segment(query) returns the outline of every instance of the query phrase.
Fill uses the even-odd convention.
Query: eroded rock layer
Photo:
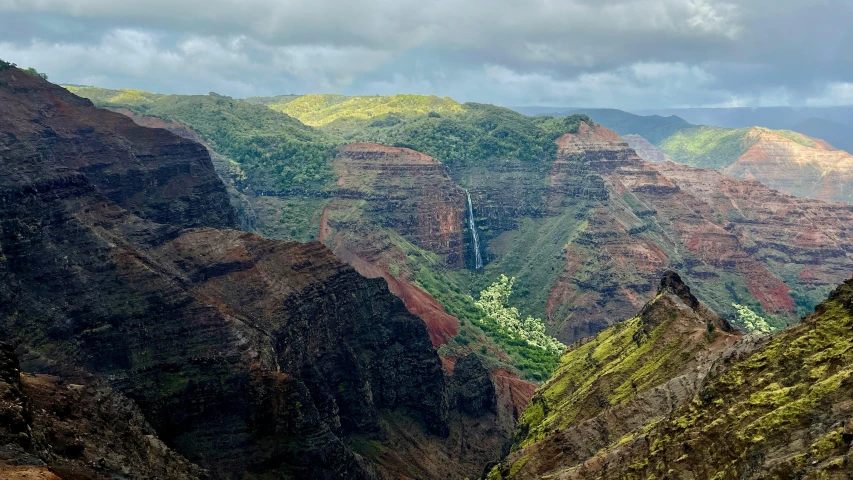
[[[392,438],[386,418],[395,418],[433,450],[443,453],[442,471],[454,476],[474,475],[485,457],[496,458],[511,426],[461,463],[445,441],[455,428],[449,413],[444,373],[422,321],[409,313],[382,281],[365,279],[319,243],[297,244],[262,239],[256,235],[222,228],[236,225],[236,218],[204,147],[162,130],[142,128],[117,113],[94,109],[89,102],[13,68],[0,73],[0,158],[0,334],[21,348],[23,369],[67,379],[84,369],[133,402],[164,444],[205,468],[216,478],[271,476],[287,478],[376,478],[383,475],[410,476],[411,455],[422,454],[416,448],[391,450],[404,460],[394,465],[370,456]]]
[[[782,135],[777,132],[761,128],[752,128],[744,141],[751,146],[732,163],[721,170],[723,174],[736,178],[756,180],[769,187],[791,195],[828,201],[853,203],[853,155],[845,151],[836,149],[824,141],[803,136],[798,134]]]
[[[548,306],[549,317],[556,322],[555,332],[568,342],[594,334],[621,317],[628,317],[654,295],[654,279],[668,268],[677,268],[702,299],[719,312],[732,313],[732,302],[758,303],[765,312],[790,317],[818,302],[816,298],[849,275],[853,260],[850,246],[853,211],[849,205],[826,203],[783,195],[756,182],[731,179],[713,171],[668,163],[653,164],[642,161],[625,143],[613,138],[604,143],[568,135],[557,142],[562,147],[557,157],[577,155],[580,150],[589,167],[604,180],[609,198],[590,209],[583,232],[565,249],[567,267],[552,288]]]
[[[72,478],[105,479],[120,477],[138,479],[157,478],[184,479],[206,479],[210,475],[170,449],[161,441],[133,402],[90,376],[69,379],[42,375],[23,374],[11,345],[0,343],[0,449],[0,477],[7,479],[43,478],[47,479]]]

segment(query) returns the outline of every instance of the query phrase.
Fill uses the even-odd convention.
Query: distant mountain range
[[[644,117],[676,117],[692,124],[713,126],[736,129],[757,126],[778,130],[790,130],[825,140],[837,148],[848,151],[853,151],[853,105],[839,107],[775,107],[753,108],[688,108],[639,110],[634,113]],[[615,111],[607,109],[574,108],[562,107],[516,107],[515,110],[528,115],[556,115],[595,111],[600,112]],[[602,123],[607,125],[602,113]]]
[[[655,114],[645,116],[614,109],[571,109],[560,112],[546,112],[550,116],[571,115],[581,113],[589,115],[593,120],[619,133],[644,159],[654,162],[669,160],[700,168],[714,168],[731,177],[758,181],[772,188],[792,195],[829,201],[853,202],[853,155],[847,152],[853,151],[853,129],[833,120],[810,118],[797,124],[797,129],[773,129],[767,125],[777,126],[794,123],[801,116],[823,112],[836,118],[843,118],[848,109],[841,107],[833,109],[706,109],[662,110]],[[699,119],[715,121],[729,125],[747,125],[734,128],[724,126],[696,125],[671,112],[688,113]],[[842,145],[850,145],[849,151],[813,132],[838,139]],[[521,111],[538,112],[548,109],[527,108]],[[765,124],[748,124],[752,120],[769,122]],[[774,112],[779,114],[777,119],[772,119]]]

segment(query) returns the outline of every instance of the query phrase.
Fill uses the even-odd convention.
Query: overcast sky
[[[627,109],[703,106],[853,105],[853,0],[371,0],[0,0],[0,58],[46,72],[54,82],[138,89],[167,93],[205,93],[212,91],[236,97],[296,93],[390,94],[395,93],[435,94],[460,100],[512,105],[614,107]]]

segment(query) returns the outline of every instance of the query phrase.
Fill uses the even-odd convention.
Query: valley
[[[753,128],[743,132],[692,126],[675,118],[622,118],[624,128],[645,132],[621,136],[590,114],[532,118],[502,107],[417,95],[374,96],[306,95],[236,99],[221,95],[161,95],[141,91],[57,86],[12,66],[0,69],[2,179],[0,183],[0,400],[0,472],[55,478],[425,478],[650,478],[665,471],[680,478],[762,478],[763,473],[789,471],[835,478],[848,470],[847,348],[849,276],[853,262],[853,206],[834,196],[840,183],[788,195],[772,183],[789,166],[779,156],[804,159],[841,170],[847,154],[801,134]],[[711,435],[733,439],[730,450],[708,440]],[[737,161],[724,165],[722,152],[740,151]]]

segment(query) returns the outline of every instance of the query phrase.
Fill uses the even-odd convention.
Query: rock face
[[[343,146],[334,160],[341,195],[332,201],[325,199],[315,200],[310,203],[321,203],[322,214],[317,217],[317,238],[367,278],[385,278],[391,292],[403,300],[408,310],[426,322],[433,345],[438,348],[459,332],[459,320],[444,311],[444,307],[425,291],[412,283],[412,276],[408,269],[406,255],[376,231],[386,228],[402,235],[415,244],[442,256],[449,266],[460,266],[465,257],[463,237],[464,193],[449,180],[442,165],[434,159],[411,150],[364,143]],[[179,136],[204,144],[209,150],[214,166],[228,189],[232,205],[237,209],[241,230],[256,231],[273,238],[289,235],[275,228],[276,219],[286,207],[284,201],[276,197],[257,197],[240,193],[230,182],[229,163],[203,142],[198,134],[179,122],[137,114],[125,108],[115,108],[116,112],[131,118],[138,125],[169,130]]]
[[[455,399],[458,408],[472,416],[478,417],[488,412],[496,413],[496,407],[497,393],[489,371],[484,367],[480,359],[474,353],[458,359],[455,363],[452,379]]]
[[[23,158],[48,164],[55,169],[53,179],[75,183],[82,173],[103,196],[135,215],[158,223],[169,223],[186,227],[231,227],[236,225],[236,219],[223,186],[210,166],[210,159],[205,149],[196,143],[184,140],[165,131],[139,127],[121,116],[91,108],[91,102],[69,94],[59,87],[40,83],[17,70],[6,70],[0,80],[3,116],[0,126],[4,136],[1,151],[4,159]],[[19,165],[21,175],[38,173]],[[35,99],[28,96],[30,92],[39,97]]]
[[[565,427],[512,453],[506,461],[490,472],[489,479],[520,478],[595,479],[648,478],[664,470],[669,478],[850,478],[853,468],[850,456],[853,433],[853,409],[849,400],[853,390],[850,358],[853,342],[853,280],[838,287],[804,322],[770,338],[745,338],[699,369],[681,368],[682,375],[662,385],[667,401],[656,409],[648,409],[655,396],[654,390],[637,395],[636,399],[613,406],[591,422],[564,417],[565,407],[551,402],[557,409],[546,411],[554,423],[567,419]],[[545,397],[560,383],[557,376],[536,395]],[[578,364],[561,374],[576,372],[582,366]],[[603,440],[590,446],[590,437]],[[603,332],[597,340],[622,326]]]
[[[853,203],[853,155],[845,151],[836,149],[824,141],[803,136],[784,136],[776,132],[761,128],[752,128],[748,135],[748,141],[751,147],[728,166],[720,170],[723,174],[731,177],[758,181],[769,187],[791,195],[828,201]]]
[[[5,478],[80,478],[105,479],[118,477],[139,479],[154,478],[197,479],[209,478],[209,474],[173,451],[157,438],[154,431],[134,403],[93,378],[79,378],[72,381],[44,375],[21,374],[18,360],[9,344],[0,344],[0,419],[0,477]]]
[[[13,68],[0,73],[0,156],[0,336],[23,348],[23,369],[66,379],[87,371],[136,405],[163,443],[209,471],[216,479],[267,476],[302,478],[376,478],[383,474],[409,476],[410,451],[402,447],[392,452],[404,460],[394,465],[370,457],[364,445],[382,444],[394,435],[386,420],[393,417],[447,459],[441,467],[455,476],[474,475],[488,456],[497,457],[501,438],[469,455],[464,465],[446,450],[455,427],[450,424],[443,370],[423,322],[409,313],[401,301],[389,293],[383,280],[367,280],[318,243],[300,244],[266,240],[249,233],[225,229],[237,221],[204,147],[161,130],[143,129],[119,114],[94,109],[89,102]],[[85,407],[87,399],[50,383],[44,385],[45,399],[55,394]]]
[[[348,144],[340,148],[334,162],[339,198],[366,200],[364,216],[379,226],[390,228],[421,248],[446,257],[449,266],[461,266],[464,254],[462,226],[464,222],[465,204],[463,192],[452,182],[441,163],[431,157],[406,148],[388,147],[367,143]],[[342,208],[334,204],[330,209]]]
[[[815,303],[814,292],[824,292],[847,275],[853,259],[849,246],[853,211],[848,205],[829,204],[787,196],[756,183],[728,178],[712,170],[703,170],[671,163],[655,164],[643,162],[625,143],[615,140],[608,143],[585,141],[574,136],[559,139],[562,155],[575,155],[581,149],[590,168],[603,179],[609,196],[589,210],[584,231],[566,249],[567,267],[552,288],[548,306],[549,317],[556,323],[555,331],[568,342],[599,332],[617,318],[627,317],[654,295],[653,282],[668,268],[677,268],[696,293],[718,311],[732,313],[731,302],[750,303],[756,300],[766,313],[791,316]]]
[[[465,208],[465,193],[450,179],[441,163],[431,157],[409,149],[366,143],[342,145],[334,159],[334,170],[338,178],[336,195],[323,210],[318,236],[337,256],[356,268],[361,274],[370,278],[384,277],[392,292],[403,300],[410,312],[420,317],[427,324],[431,339],[436,349],[458,333],[459,320],[446,313],[442,305],[426,292],[415,284],[405,243],[437,255],[448,268],[461,268],[465,257],[463,235]]]

